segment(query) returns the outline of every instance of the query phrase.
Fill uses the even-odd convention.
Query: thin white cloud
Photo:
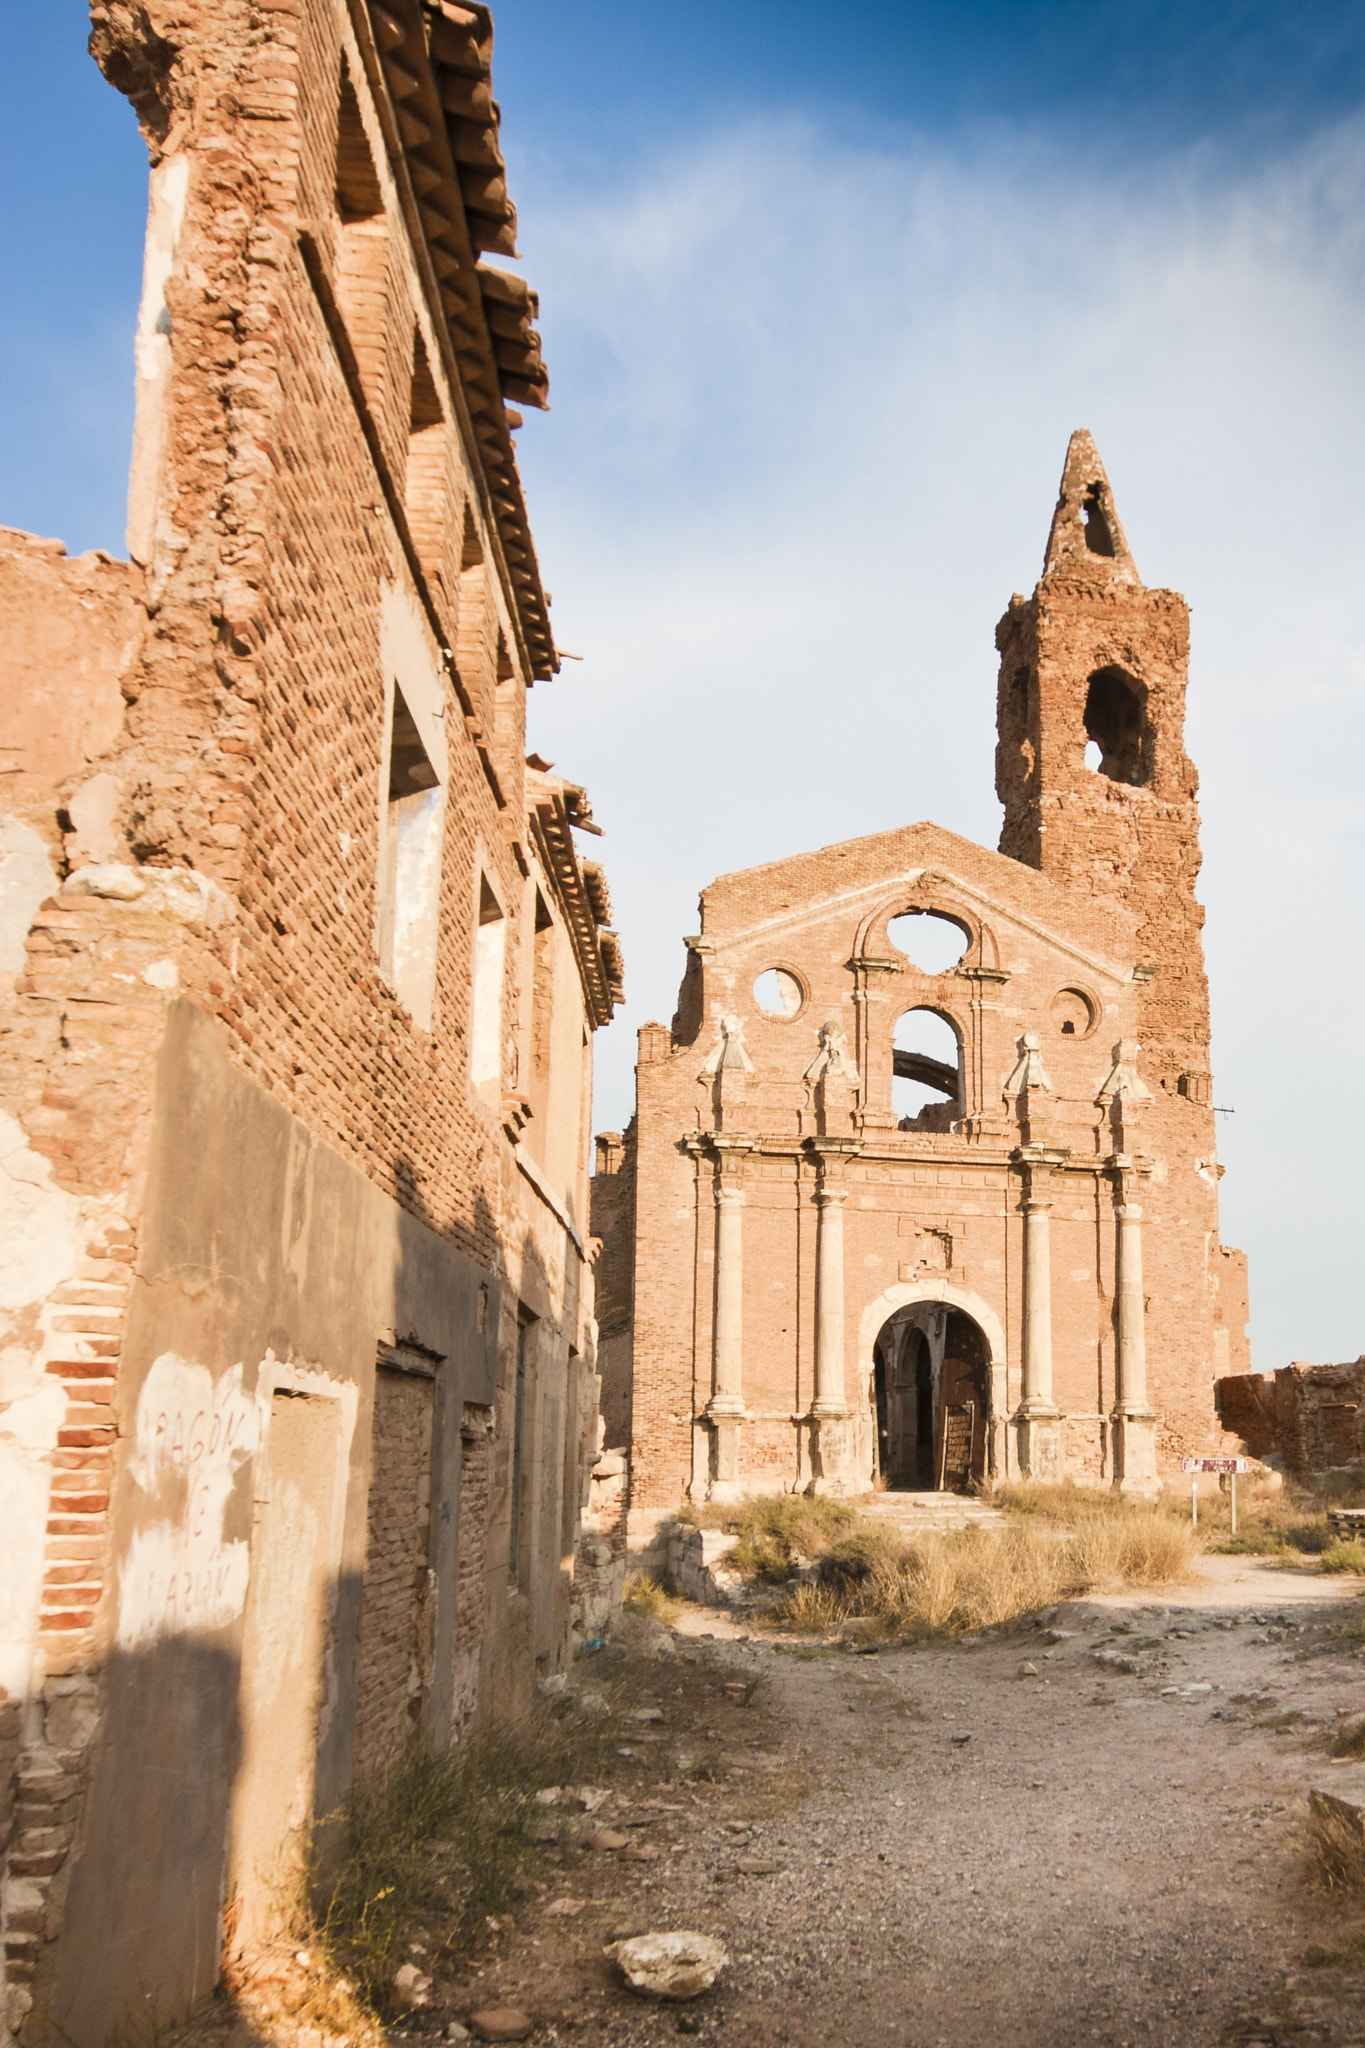
[[[541,293],[557,411],[524,437],[523,457],[561,641],[588,656],[533,701],[534,743],[591,781],[627,954],[631,1007],[599,1047],[599,1124],[625,1120],[637,1023],[671,1013],[698,890],[717,873],[926,815],[993,845],[994,620],[1036,576],[1067,436],[1079,424],[1095,431],[1144,578],[1184,589],[1195,607],[1189,746],[1201,770],[1218,1099],[1237,1108],[1223,1123],[1224,1235],[1251,1252],[1256,1362],[1353,1355],[1365,1342],[1352,1283],[1356,1234],[1352,1162],[1365,1136],[1352,1059],[1365,986],[1355,915],[1364,866],[1359,766],[1365,746],[1365,522],[1356,481],[1365,468],[1365,121],[1348,122],[1290,154],[1247,169],[1201,151],[1153,170],[1106,171],[1102,137],[1051,138],[994,127],[950,153],[916,142],[858,150],[798,121],[746,124],[658,165],[631,190],[569,195],[534,161],[518,177],[530,272]]]

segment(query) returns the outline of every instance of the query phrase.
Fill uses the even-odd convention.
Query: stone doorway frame
[[[928,1280],[894,1283],[866,1304],[859,1323],[857,1360],[859,1469],[866,1465],[869,1485],[871,1472],[870,1435],[864,1444],[863,1431],[875,1431],[875,1341],[885,1322],[900,1309],[922,1301],[960,1310],[976,1323],[987,1344],[989,1405],[986,1421],[986,1476],[1004,1479],[1008,1470],[1008,1367],[1004,1326],[995,1312],[980,1295],[946,1281]]]

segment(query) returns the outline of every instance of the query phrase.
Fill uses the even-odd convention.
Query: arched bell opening
[[[991,1348],[981,1326],[962,1309],[937,1301],[918,1301],[896,1310],[883,1324],[874,1343],[872,1384],[877,1477],[892,1491],[968,1491],[987,1477],[991,1406]]]

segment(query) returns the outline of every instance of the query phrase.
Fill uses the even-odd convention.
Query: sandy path
[[[1305,1947],[1336,1942],[1343,1924],[1301,1888],[1296,1821],[1309,1781],[1331,1775],[1327,1743],[1341,1713],[1365,1713],[1365,1665],[1341,1626],[1365,1628],[1355,1585],[1236,1559],[1209,1559],[1197,1586],[1158,1599],[1111,1596],[1058,1609],[1053,1643],[1041,1629],[868,1656],[747,1640],[725,1618],[690,1609],[675,1656],[645,1667],[618,1649],[600,1670],[667,1712],[652,1798],[642,1786],[612,1793],[615,1820],[661,1851],[653,1865],[585,1857],[517,1920],[505,1953],[460,1992],[470,2004],[520,2002],[559,2036],[616,2045],[677,2040],[679,2009],[647,2007],[619,1990],[600,1954],[602,1940],[655,1927],[698,1927],[723,1935],[733,1960],[718,1989],[685,2011],[706,2036],[759,2048],[768,2043],[909,2048],[1056,2048],[1088,2042],[1197,2048],[1225,2041],[1365,2043],[1365,1968],[1304,1970]],[[677,1656],[721,1688],[738,1673],[766,1679],[746,1720],[676,1700]],[[679,1754],[707,1757],[720,1782],[680,1792],[666,1767]],[[556,1890],[587,1900],[572,1922],[544,1912]],[[772,1861],[771,1874],[739,1874],[742,1858]]]

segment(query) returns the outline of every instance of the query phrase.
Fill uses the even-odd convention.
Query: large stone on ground
[[[603,1952],[617,1962],[630,1988],[642,1995],[666,1999],[681,2000],[696,1998],[709,1989],[730,1959],[719,1940],[700,1932],[682,1931],[667,1933],[654,1933],[619,1941],[607,1946]]]

